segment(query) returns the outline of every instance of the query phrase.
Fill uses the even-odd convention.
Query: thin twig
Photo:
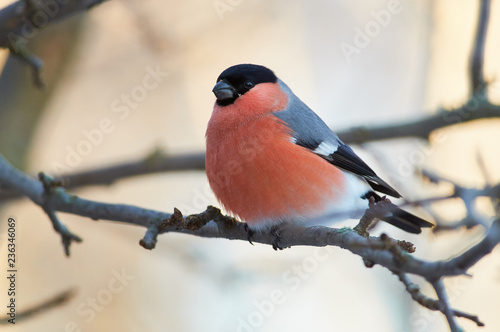
[[[32,74],[34,85],[41,90],[45,88],[45,84],[41,76],[41,70],[43,66],[43,62],[37,55],[30,51],[26,45],[20,41],[16,41],[14,45],[13,43],[10,48],[11,53],[24,62],[30,66],[32,70]]]
[[[439,219],[436,219],[437,224],[433,231],[437,233],[443,231],[455,230],[462,227],[469,229],[480,225],[487,229],[489,221],[488,218],[479,213],[476,208],[475,201],[478,197],[483,196],[489,197],[493,203],[500,195],[500,185],[492,186],[488,185],[481,189],[466,188],[453,181],[427,169],[423,169],[421,173],[423,177],[428,179],[431,183],[449,183],[453,188],[454,196],[461,199],[465,206],[467,215],[462,220],[447,224],[442,223]]]
[[[435,290],[440,303],[441,308],[440,309],[446,317],[451,332],[461,332],[464,330],[459,327],[456,321],[455,316],[453,310],[450,305],[442,279],[437,279],[431,283]]]
[[[54,211],[48,210],[49,209],[44,209],[50,220],[53,226],[55,231],[61,235],[61,239],[64,249],[65,255],[69,257],[70,255],[70,246],[73,241],[78,242],[82,242],[82,239],[78,236],[72,233],[57,217]]]
[[[426,308],[434,311],[439,310],[439,304],[437,300],[431,298],[424,295],[420,290],[420,286],[410,281],[410,280],[406,274],[400,272],[395,274],[397,274],[399,279],[404,285],[406,290],[411,296],[414,301],[418,303],[422,306]]]
[[[491,186],[493,183],[492,177],[487,168],[485,162],[484,158],[481,152],[479,151],[478,150],[476,157],[476,161],[477,163],[484,180],[485,184]],[[496,197],[490,197],[490,200],[492,207],[496,214],[500,213],[500,194]]]
[[[365,212],[361,218],[359,222],[353,229],[360,235],[364,237],[369,237],[368,229],[372,223],[377,217],[377,213],[373,210],[375,210],[375,206],[380,206],[384,204],[375,204],[375,201],[373,197],[370,197],[369,202],[369,207]],[[387,211],[386,208],[385,211]]]
[[[399,279],[404,285],[406,290],[411,296],[414,301],[418,303],[422,306],[430,310],[437,311],[442,311],[443,307],[440,301],[431,298],[425,295],[420,291],[420,287],[416,284],[410,281],[407,275],[403,273],[394,273],[398,275]],[[477,326],[484,326],[483,322],[479,320],[478,316],[470,314],[454,309],[452,309],[454,316],[464,318],[476,323]]]
[[[16,323],[23,320],[31,318],[36,315],[46,312],[46,311],[60,306],[70,301],[76,294],[76,289],[68,289],[45,301],[30,308],[22,310],[16,314]],[[0,325],[10,324],[8,320],[12,318],[8,316],[0,318]]]
[[[487,97],[487,84],[484,77],[484,57],[486,40],[487,30],[490,13],[491,0],[481,0],[480,5],[480,12],[474,45],[473,48],[471,58],[471,70],[470,74],[471,88],[471,95],[479,95]]]
[[[487,232],[484,238],[477,244],[460,255],[448,261],[445,265],[451,265],[466,272],[469,268],[476,264],[480,259],[479,257],[483,257],[487,255],[497,246],[500,241],[500,218],[497,218],[492,224],[490,228]],[[443,266],[445,269],[450,267]]]
[[[454,231],[463,228],[469,229],[482,225],[475,220],[467,216],[461,220],[450,223],[445,223],[441,221],[436,221],[436,225],[432,230],[433,233],[438,233],[446,231]]]
[[[73,241],[78,242],[82,242],[82,239],[78,236],[74,234],[60,221],[55,212],[49,204],[45,203],[41,205],[41,206],[49,218],[53,226],[55,231],[61,235],[61,238],[64,249],[65,255],[69,257],[70,255],[70,246]],[[44,188],[44,194],[46,202],[50,202],[50,196],[52,196],[54,180],[42,173],[39,174],[39,179],[42,184]]]

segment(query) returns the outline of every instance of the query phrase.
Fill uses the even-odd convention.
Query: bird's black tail
[[[389,203],[388,206],[387,216],[380,217],[378,218],[392,225],[410,233],[418,234],[421,233],[421,228],[433,227],[433,224],[410,213],[403,210],[391,203]],[[373,192],[368,192],[364,197],[368,198],[373,197],[376,203],[382,200],[382,199],[379,195]]]

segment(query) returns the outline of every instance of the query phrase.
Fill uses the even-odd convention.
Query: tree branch
[[[451,224],[444,224],[436,218],[437,225],[434,227],[433,232],[438,232],[448,230],[454,230],[465,226],[468,229],[481,225],[485,227],[488,222],[487,218],[483,217],[477,210],[475,203],[476,198],[482,196],[490,197],[492,203],[499,200],[500,196],[500,184],[495,186],[487,185],[481,189],[466,188],[449,179],[448,179],[429,170],[422,170],[422,176],[433,183],[440,183],[442,182],[451,184],[453,187],[453,196],[461,199],[464,203],[467,213],[466,217],[459,221],[457,221]]]
[[[36,87],[40,89],[45,89],[45,84],[41,77],[41,70],[43,66],[43,62],[37,55],[30,51],[26,45],[22,42],[17,40],[11,45],[10,50],[12,54],[16,56],[30,66],[32,70],[33,81]]]
[[[455,319],[454,311],[451,307],[449,303],[448,297],[446,293],[442,279],[437,279],[431,283],[435,290],[438,297],[440,306],[440,310],[445,316],[447,320],[450,327],[450,332],[461,332],[463,331],[458,325]]]
[[[41,206],[51,221],[55,231],[61,235],[62,241],[64,248],[66,256],[70,256],[70,246],[73,241],[78,242],[82,242],[82,239],[78,236],[69,231],[65,225],[59,220],[54,211],[52,207],[48,204],[42,204]],[[39,179],[42,184],[44,188],[44,192],[46,196],[51,195],[54,181],[40,172]]]
[[[57,1],[44,0],[34,1],[29,1],[19,0],[0,10],[0,48],[10,48],[15,47],[20,42],[25,45],[30,39],[35,37],[39,30],[52,23],[70,16],[87,10],[107,0],[71,0],[64,4]]]
[[[30,318],[34,316],[45,312],[49,310],[67,303],[76,295],[76,289],[68,289],[41,303],[33,306],[27,309],[23,310],[16,314],[15,320],[19,322],[20,321]],[[12,324],[8,321],[12,318],[10,316],[0,317],[0,325]]]
[[[155,152],[142,159],[135,161],[126,162],[121,164],[69,174],[65,174],[55,177],[54,180],[60,183],[61,186],[67,189],[71,189],[79,187],[95,185],[109,185],[120,179],[130,177],[141,175],[152,174],[162,172],[174,171],[205,170],[205,153],[196,153],[173,156],[169,156],[159,152]],[[4,200],[19,198],[23,196],[21,193],[13,191],[8,187],[4,188],[0,188],[0,202]]]
[[[422,306],[430,310],[443,312],[444,309],[442,304],[439,301],[426,296],[420,291],[420,287],[416,284],[410,281],[407,275],[401,273],[397,273],[399,279],[404,285],[406,290],[411,296],[414,301],[418,303]],[[478,316],[469,314],[455,309],[451,309],[454,316],[458,317],[462,317],[472,321],[478,326],[484,326],[484,323],[479,320]]]
[[[173,156],[169,156],[162,153],[155,152],[143,159],[113,166],[70,174],[57,177],[55,179],[64,183],[64,187],[68,189],[90,184],[93,185],[107,185],[111,184],[117,180],[126,177],[172,171],[187,171],[194,170],[203,171],[205,168],[205,153],[196,153]]]
[[[484,118],[500,117],[500,106],[488,102],[487,83],[484,78],[484,53],[486,41],[487,28],[489,19],[491,0],[481,0],[480,11],[475,41],[471,53],[470,78],[471,90],[471,98],[461,107],[453,110],[439,109],[435,115],[410,122],[375,127],[361,126],[338,132],[338,136],[346,142],[359,144],[370,141],[375,140],[391,139],[397,137],[414,137],[427,139],[432,132],[437,129],[456,124]]]
[[[412,121],[378,126],[361,126],[355,127],[345,130],[337,131],[337,135],[345,142],[349,144],[360,144],[371,141],[397,138],[412,137],[428,139],[431,133],[437,129],[443,128],[449,126],[481,119],[494,118],[500,117],[500,106],[492,104],[487,100],[476,95],[472,97],[469,101],[462,106],[453,110],[439,109],[436,114]]]
[[[476,34],[476,36],[471,57],[471,69],[470,73],[471,89],[471,95],[475,95],[475,94],[487,96],[487,83],[484,78],[484,53],[486,41],[486,37],[487,29],[490,13],[491,0],[481,0],[480,5],[480,12]]]
[[[5,7],[0,10],[0,48],[8,48],[12,54],[19,58],[31,67],[33,74],[33,81],[36,87],[43,89],[45,85],[41,77],[41,71],[43,64],[42,60],[28,48],[29,42],[37,36],[40,30],[57,21],[87,10],[92,7],[106,1],[104,0],[70,0],[63,3],[59,1],[47,0],[27,1],[29,0],[19,0]]]

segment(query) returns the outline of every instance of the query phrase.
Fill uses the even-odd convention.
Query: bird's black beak
[[[223,80],[217,82],[212,91],[215,95],[218,101],[219,100],[220,101],[230,99],[234,99],[236,95],[236,92],[234,88],[229,84]]]

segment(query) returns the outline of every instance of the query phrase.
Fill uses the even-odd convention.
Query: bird
[[[252,230],[261,230],[290,222],[312,225],[323,216],[331,215],[332,222],[342,219],[360,218],[370,203],[386,199],[379,194],[400,198],[400,194],[379,176],[346,144],[330,129],[320,117],[294,94],[290,88],[267,67],[254,64],[238,64],[225,69],[218,77],[212,91],[216,99],[206,132],[206,152],[205,165],[208,182],[218,201],[231,215],[240,219]],[[432,227],[432,223],[418,217],[391,203],[380,219],[407,232],[416,234],[421,233],[421,228]]]

